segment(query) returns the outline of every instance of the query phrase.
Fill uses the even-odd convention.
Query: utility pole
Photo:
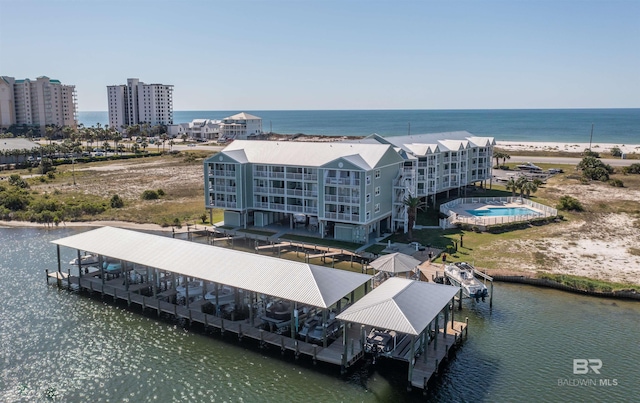
[[[591,153],[592,139],[594,126],[593,122],[592,124],[590,138],[589,146],[589,150]]]

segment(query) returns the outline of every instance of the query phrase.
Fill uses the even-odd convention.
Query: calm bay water
[[[542,109],[538,110],[384,110],[246,111],[263,119],[263,130],[287,134],[302,134],[364,136],[375,133],[387,136],[465,130],[479,136],[491,136],[501,141],[579,142],[589,143],[592,123],[594,125],[593,142],[628,144],[640,144],[640,109]],[[191,122],[194,118],[221,119],[232,115],[240,111],[174,111],[174,123]],[[87,126],[98,124],[108,124],[108,112],[79,112],[79,121]]]
[[[419,393],[406,393],[406,369],[388,365],[364,365],[342,379],[337,368],[314,367],[305,361],[298,362],[275,351],[261,351],[232,337],[221,340],[219,334],[207,335],[184,329],[176,324],[132,312],[106,298],[92,298],[45,285],[44,269],[56,269],[56,252],[51,240],[77,233],[85,229],[0,229],[0,374],[0,401],[132,401],[222,401],[395,402],[424,400]],[[431,392],[430,401],[635,401],[640,393],[640,303],[592,298],[525,286],[496,284],[494,307],[490,312],[487,304],[468,303],[459,315],[468,316],[470,324],[469,336]],[[599,374],[573,375],[573,358],[597,358],[604,362]],[[573,382],[595,379],[596,385],[586,386],[559,385],[559,380]],[[63,263],[74,258],[74,251],[61,247]],[[613,386],[600,386],[601,381]]]

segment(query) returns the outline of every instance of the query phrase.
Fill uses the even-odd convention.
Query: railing
[[[358,197],[343,196],[329,195],[325,194],[324,199],[325,202],[333,202],[342,203],[359,204],[360,202],[360,198]]]
[[[287,196],[288,195],[301,196],[303,195],[303,190],[299,189],[289,189],[289,187],[286,191]]]
[[[443,204],[440,207],[440,212],[448,216],[448,218],[442,220],[441,225],[448,226],[453,226],[459,223],[463,223],[480,226],[488,226],[507,223],[527,221],[538,218],[555,217],[558,213],[557,209],[526,199],[518,197],[488,197],[486,198],[459,198]],[[496,217],[464,215],[456,213],[453,208],[462,204],[477,204],[479,203],[500,206],[510,203],[514,203],[529,207],[536,210],[529,214],[509,216],[494,216]]]
[[[254,193],[259,193],[278,194],[282,194],[286,193],[284,188],[264,187],[254,187]]]
[[[343,178],[331,177],[327,177],[325,180],[325,184],[343,185],[350,186],[359,186],[360,184],[360,179],[356,178]]]
[[[360,215],[358,214],[336,213],[329,212],[325,212],[324,214],[326,219],[333,219],[347,221],[355,222],[359,222],[360,220]]]
[[[302,180],[303,178],[303,174],[301,173],[291,173],[287,172],[286,174],[286,178],[289,179],[295,179]]]
[[[318,196],[318,192],[316,191],[310,191],[306,190],[303,192],[303,196],[308,197],[316,197]]]
[[[211,205],[216,207],[233,208],[237,208],[237,202],[230,202],[214,200],[211,200]]]
[[[256,208],[260,208],[274,210],[284,211],[286,206],[285,204],[275,203],[255,202],[254,203],[254,207]]]
[[[303,180],[308,181],[317,181],[317,174],[303,174]]]
[[[214,176],[217,177],[235,177],[236,175],[235,169],[234,171],[224,170],[212,170],[210,174],[210,177]]]
[[[238,189],[234,186],[221,186],[217,185],[213,187],[215,191],[221,192],[236,193],[236,189]]]

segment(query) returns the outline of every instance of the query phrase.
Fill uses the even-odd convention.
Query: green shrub
[[[157,191],[153,190],[145,190],[142,194],[142,196],[141,196],[143,200],[155,200],[159,198]]]
[[[623,181],[622,181],[619,179],[611,179],[609,182],[610,185],[614,187],[624,187]]]
[[[164,190],[163,189],[159,189],[158,188],[157,193],[160,196],[164,196],[165,194]]]
[[[121,208],[124,206],[124,202],[120,196],[116,194],[114,194],[111,198],[110,202],[110,206],[113,208]]]
[[[15,186],[19,188],[25,189],[29,188],[29,186],[27,182],[23,179],[21,177],[19,174],[11,174],[9,178],[9,184]]]
[[[48,179],[55,179],[55,174],[53,170],[51,170],[47,172],[47,175]]]
[[[620,157],[622,156],[622,152],[620,148],[618,147],[612,147],[610,151],[612,156],[616,157]]]
[[[560,198],[559,204],[555,207],[559,210],[572,211],[584,211],[584,208],[580,202],[576,199],[570,196],[564,196]]]

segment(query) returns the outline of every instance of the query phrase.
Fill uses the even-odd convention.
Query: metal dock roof
[[[55,244],[159,269],[212,282],[224,284],[243,289],[318,307],[327,308],[369,280],[371,276],[347,271],[270,257],[182,240],[112,227],[103,227],[98,229],[51,241]]]
[[[411,335],[420,335],[429,324],[460,290],[456,287],[417,281],[394,277],[387,280],[336,317],[340,320],[362,324],[384,329],[393,330]]]

